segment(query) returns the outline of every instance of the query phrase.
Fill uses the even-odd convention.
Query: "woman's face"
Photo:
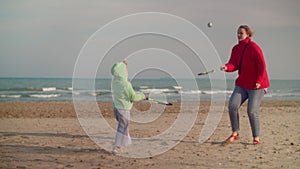
[[[243,28],[239,28],[237,32],[237,37],[239,41],[241,41],[245,39],[249,36],[246,32],[247,31]]]

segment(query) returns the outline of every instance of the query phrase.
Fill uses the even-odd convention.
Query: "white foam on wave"
[[[50,87],[46,88],[42,88],[42,91],[55,91],[56,89],[56,87]]]
[[[167,93],[172,91],[168,89],[141,89],[140,91],[144,93],[157,93],[155,94],[163,93]]]
[[[107,94],[111,93],[111,90],[101,89],[102,90],[97,90],[91,94],[94,96],[100,95]]]
[[[82,95],[80,94],[85,95],[89,95],[94,96],[103,95],[111,93],[111,90],[103,89],[99,89],[101,90],[95,90],[97,91],[91,90],[84,90],[74,91],[74,89],[72,93],[76,95]]]
[[[1,98],[20,98],[22,96],[20,95],[0,95]]]
[[[208,91],[202,91],[202,94],[230,94],[234,91],[222,90],[210,91],[212,90]]]
[[[210,90],[206,91],[196,90],[190,90],[188,91],[180,91],[180,93],[185,94],[207,94],[211,95],[216,94],[230,94],[234,91],[227,90],[223,91],[225,90],[218,90],[214,91]]]
[[[181,91],[178,93],[187,94],[200,94],[203,92],[200,90],[191,90],[189,91]]]
[[[181,90],[182,88],[182,86],[173,86],[173,88],[177,90]]]
[[[58,97],[61,95],[59,94],[32,94],[34,95],[29,95],[30,97],[39,98],[49,98]]]

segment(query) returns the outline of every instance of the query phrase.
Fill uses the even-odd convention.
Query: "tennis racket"
[[[199,76],[204,75],[205,75],[216,72],[221,71],[220,69],[214,69],[209,71],[198,73]]]
[[[173,104],[165,101],[153,99],[151,98],[146,99],[151,102],[153,102],[159,104],[170,106],[173,105]]]

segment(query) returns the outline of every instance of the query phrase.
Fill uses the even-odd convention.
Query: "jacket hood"
[[[111,69],[111,73],[114,77],[123,78],[121,79],[126,78],[128,77],[128,75],[126,65],[122,62],[120,62],[115,64],[114,64],[112,68]]]

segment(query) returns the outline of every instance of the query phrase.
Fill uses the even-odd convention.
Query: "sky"
[[[0,77],[24,77],[67,78],[73,76],[75,66],[81,50],[86,43],[95,32],[109,23],[121,17],[143,12],[160,12],[183,18],[199,28],[204,33],[214,46],[222,62],[207,67],[218,67],[227,62],[230,56],[231,49],[237,42],[236,33],[238,25],[247,24],[256,31],[252,39],[262,48],[264,54],[270,79],[300,79],[299,53],[300,41],[300,0],[292,0],[287,1],[281,0],[238,0],[228,0],[224,1],[218,0],[191,0],[187,1],[171,0],[162,1],[154,0],[102,0],[96,1],[62,0],[27,0],[23,1],[11,0],[0,0]],[[133,44],[140,43],[144,48],[159,47],[172,50],[164,43],[158,43],[165,40],[168,44],[168,38],[159,38],[152,36],[147,42],[137,39]],[[109,71],[112,62],[120,58],[108,58],[107,64],[102,64],[98,71],[99,77],[110,77]],[[133,59],[136,55],[126,51],[126,43],[119,47],[119,54],[123,53],[124,57],[133,56],[131,61],[141,63],[143,59]],[[194,74],[198,68],[202,71],[206,66],[192,62],[188,64],[192,69]],[[172,55],[166,50],[154,50],[158,54]],[[150,54],[140,51],[142,48],[135,48],[140,55],[148,56]],[[207,22],[213,22],[213,27],[207,28]],[[228,78],[234,78],[237,74],[227,74]],[[109,39],[111,35],[107,34],[104,38]],[[152,22],[145,19],[145,23]],[[161,23],[153,23],[154,26]],[[162,63],[158,61],[153,63]]]

